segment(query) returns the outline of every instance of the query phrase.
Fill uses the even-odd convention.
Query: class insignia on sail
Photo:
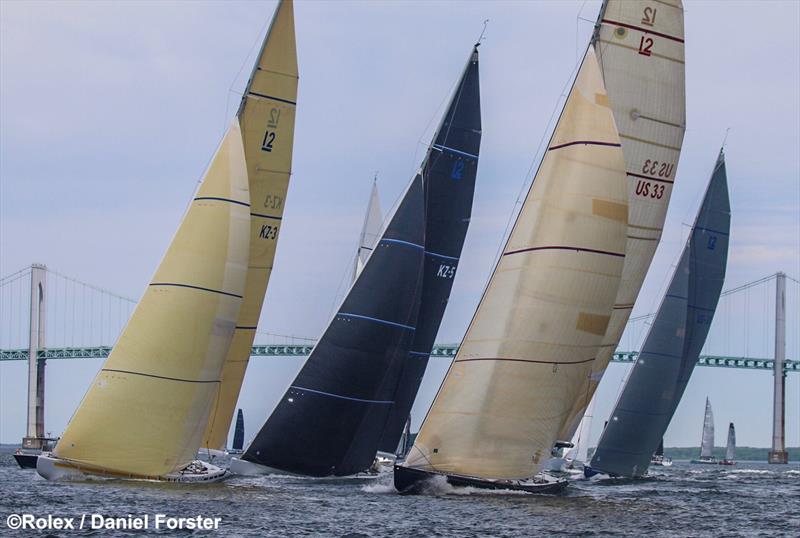
[[[241,458],[231,461],[231,471],[243,474],[278,472],[314,476],[348,476],[376,470],[376,456],[380,451],[393,455],[399,444],[446,306],[471,213],[480,138],[480,118],[478,76],[477,47],[471,53],[440,126],[420,168],[341,305],[300,372]]]
[[[461,345],[405,461],[395,466],[394,485],[402,493],[422,493],[430,480],[443,479],[453,485],[547,493],[560,492],[568,483],[540,472],[573,405],[579,397],[606,331],[622,276],[628,213],[625,165],[615,122],[594,50],[588,49],[539,169]]]
[[[681,0],[668,0],[655,3],[649,0],[604,0],[596,24],[592,45],[597,55],[602,75],[621,140],[628,185],[629,220],[622,281],[602,346],[584,383],[582,398],[577,398],[568,419],[557,438],[564,441],[572,438],[618,345],[660,239],[676,175],[686,125],[684,45],[684,14]]]
[[[726,269],[730,227],[730,209],[724,155],[721,150],[690,234],[636,362],[599,441],[586,474],[602,473],[625,477],[638,477],[646,473],[652,457],[662,439],[682,397],[706,340],[722,290]]]

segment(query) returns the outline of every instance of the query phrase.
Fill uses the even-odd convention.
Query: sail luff
[[[238,115],[241,125],[249,186],[252,202],[249,233],[250,251],[246,285],[242,305],[233,340],[227,355],[220,385],[204,436],[203,446],[210,449],[223,449],[226,443],[249,358],[274,261],[291,173],[298,78],[293,7],[293,0],[281,0],[276,10],[242,99]]]
[[[446,310],[471,218],[481,139],[481,120],[478,45],[472,49],[450,101],[427,151],[421,167],[425,188],[425,259],[420,308],[414,340],[401,377],[379,447],[381,451],[390,452],[397,446],[426,370],[429,357]]]
[[[705,407],[701,446],[701,458],[713,458],[714,440],[715,436],[714,427],[713,411],[709,400],[707,397]]]
[[[652,3],[648,0],[606,0],[601,8],[593,41],[620,135],[628,180],[629,221],[623,278],[601,352],[593,363],[591,377],[586,380],[585,395],[579,399],[559,434],[559,439],[571,439],[617,347],[651,262],[660,238],[675,179],[686,124],[683,9],[681,1]]]
[[[607,326],[622,271],[627,215],[625,168],[616,129],[594,52],[590,48],[579,71],[540,168],[462,344],[403,466],[482,478],[519,479],[532,477],[549,453],[560,426],[576,397]]]
[[[161,263],[108,358],[95,378],[53,453],[56,457],[93,470],[139,477],[160,477],[185,467],[195,458],[219,381],[224,359],[231,341],[242,301],[248,257],[249,198],[242,140],[238,121],[234,120],[219,148]]]

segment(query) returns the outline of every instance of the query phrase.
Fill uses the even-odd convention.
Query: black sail
[[[398,445],[422,380],[448,302],[462,249],[470,222],[481,137],[481,125],[478,50],[475,46],[421,167],[425,188],[425,259],[421,302],[416,333],[394,400],[389,418],[378,450],[393,454]]]
[[[602,434],[590,464],[592,470],[628,477],[642,476],[648,469],[651,456],[656,450],[679,403],[705,342],[717,305],[725,277],[730,225],[730,209],[724,155],[721,151],[690,236],[647,338],[608,423]]]
[[[413,341],[421,291],[421,280],[424,252],[424,198],[422,177],[418,174],[413,180],[361,273],[292,384],[241,459],[283,471],[312,476],[341,476],[353,474],[366,469],[372,464],[393,400],[398,381]]]
[[[244,422],[243,413],[242,409],[239,409],[237,415],[233,439],[232,448],[233,450],[240,451],[243,449],[244,441]]]

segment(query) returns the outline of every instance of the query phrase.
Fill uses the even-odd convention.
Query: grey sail
[[[736,442],[735,437],[735,431],[734,424],[731,422],[729,425],[727,443],[725,460],[731,462],[735,461],[735,446]]]
[[[706,401],[701,444],[701,459],[709,459],[713,457],[714,441],[715,436],[713,412],[709,399],[707,397]]]
[[[235,451],[240,451],[243,449],[244,441],[244,424],[243,411],[242,409],[238,409],[237,417],[235,425],[234,435],[233,439],[232,448]]]
[[[679,403],[706,339],[720,295],[725,275],[730,224],[730,211],[724,155],[721,151],[695,222],[671,281],[632,371],[599,441],[586,474],[601,472],[617,476],[636,477],[646,473],[653,455],[662,439]]]

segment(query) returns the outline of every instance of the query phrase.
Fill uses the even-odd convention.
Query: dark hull
[[[26,454],[15,454],[13,455],[15,459],[21,468],[27,468],[36,469],[37,466],[38,454]]]
[[[558,494],[564,491],[568,484],[567,480],[560,480],[556,482],[538,483],[523,483],[519,481],[503,480],[488,480],[464,476],[429,472],[398,465],[394,465],[394,486],[402,494],[420,494],[425,492],[427,482],[437,476],[444,476],[448,484],[457,487],[472,487],[490,490],[506,490],[521,491],[538,494]]]

